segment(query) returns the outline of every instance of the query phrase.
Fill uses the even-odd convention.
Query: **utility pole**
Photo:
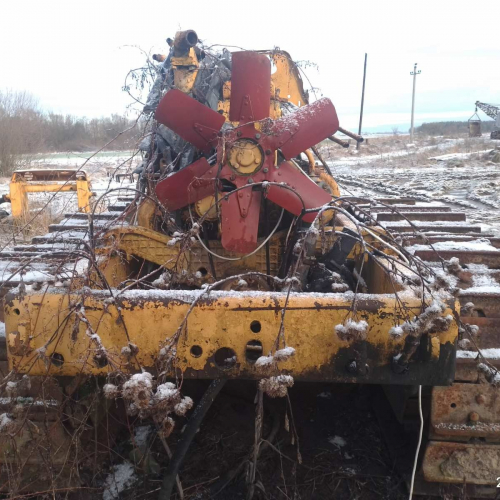
[[[422,72],[419,69],[417,72],[417,63],[415,63],[414,67],[414,71],[410,72],[410,73],[413,77],[413,86],[412,103],[411,120],[410,139],[410,143],[413,143],[414,131],[414,114],[415,96],[416,80],[416,76]]]
[[[364,103],[365,85],[366,75],[367,57],[367,53],[365,53],[364,66],[363,82],[361,103],[360,116],[358,133],[361,137],[362,131],[362,125],[363,113]],[[356,143],[356,149],[360,149],[360,143],[358,140]]]

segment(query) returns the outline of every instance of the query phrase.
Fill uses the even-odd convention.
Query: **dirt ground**
[[[263,435],[273,442],[264,448],[258,462],[257,479],[260,488],[256,489],[255,499],[291,499],[314,500],[335,498],[367,500],[384,499],[399,500],[407,497],[404,481],[396,471],[394,461],[385,445],[371,402],[373,388],[362,386],[330,386],[318,384],[298,384],[290,391],[291,413],[286,399],[271,399],[266,397]],[[245,480],[245,472],[252,449],[255,423],[255,383],[229,382],[208,413],[188,453],[180,476],[186,499],[207,500],[211,498],[226,500],[246,497],[248,487]],[[139,478],[133,488],[124,493],[123,498],[156,498],[160,480],[149,474]],[[167,463],[163,446],[151,429],[147,445],[151,461],[163,466]],[[132,445],[129,439],[116,449],[117,461],[131,453]],[[185,384],[185,392],[192,394],[200,390],[200,383]],[[178,430],[168,439],[173,449],[182,434]],[[233,480],[229,482],[230,473],[238,471]]]

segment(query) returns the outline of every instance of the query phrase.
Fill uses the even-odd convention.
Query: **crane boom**
[[[493,119],[496,119],[500,112],[500,107],[496,105],[484,103],[479,101],[476,101],[475,106],[480,109],[486,114]]]

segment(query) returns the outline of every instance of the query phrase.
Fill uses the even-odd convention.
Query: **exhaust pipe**
[[[189,49],[195,46],[198,42],[198,38],[197,33],[193,30],[186,30],[184,31],[180,31],[176,33],[175,38],[173,43],[175,55],[177,57],[185,55],[189,52]]]
[[[340,140],[340,139],[332,135],[333,136],[329,136],[328,139],[334,142],[344,148],[348,148],[349,146],[349,142]]]
[[[358,142],[363,142],[364,140],[364,138],[359,135],[349,131],[339,126],[338,129],[340,132],[349,137],[350,137]]]

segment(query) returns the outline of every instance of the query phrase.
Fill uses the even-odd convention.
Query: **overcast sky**
[[[444,119],[466,119],[473,113],[475,100],[500,103],[500,0],[419,0],[415,1],[359,0],[348,2],[310,0],[304,1],[253,0],[248,2],[237,1],[105,0],[3,0],[2,5],[2,26],[0,33],[0,88],[26,89],[37,96],[46,109],[78,115],[95,116],[124,112],[129,99],[121,90],[126,70],[142,65],[143,57],[133,46],[167,52],[165,40],[179,29],[195,29],[200,39],[212,44],[229,44],[249,49],[281,48],[290,52],[294,59],[315,61],[320,69],[307,69],[311,82],[335,103],[342,126],[356,128],[359,110],[364,53],[368,52],[368,65],[364,124],[368,127],[400,125],[402,131],[409,122],[413,64],[417,62],[422,72],[417,78],[416,122]]]

